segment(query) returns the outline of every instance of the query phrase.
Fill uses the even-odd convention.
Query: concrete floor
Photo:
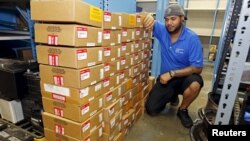
[[[178,108],[178,106],[174,107],[167,104],[166,108],[160,115],[153,117],[150,116],[145,113],[137,122],[131,129],[125,140],[126,141],[191,141],[189,131],[190,130],[182,126],[180,121],[176,115],[176,112]],[[207,102],[207,95],[210,90],[211,90],[211,86],[212,82],[211,81],[213,70],[213,65],[205,62],[205,66],[203,70],[202,74],[204,81],[204,86],[201,91],[198,97],[192,104],[189,108],[189,113],[193,120],[195,121],[195,119],[199,119],[198,114],[198,109],[205,107],[205,106]],[[180,101],[181,100],[182,96],[179,96]]]

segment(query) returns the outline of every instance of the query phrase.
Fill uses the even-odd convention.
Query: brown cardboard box
[[[73,68],[83,68],[96,65],[99,64],[101,64],[103,60],[103,48],[101,47],[81,48],[58,47],[54,46],[38,45],[36,47],[37,53],[37,57],[38,63],[49,65],[66,67]]]
[[[35,42],[40,43],[52,45],[61,45],[78,47],[89,46],[101,46],[102,40],[102,29],[93,27],[80,25],[74,24],[46,24],[36,23],[35,26]]]
[[[122,28],[121,33],[121,42],[130,42],[135,40],[135,30],[134,29],[126,28]]]
[[[134,77],[140,74],[142,69],[142,63],[139,63],[131,67],[131,75],[129,76]]]
[[[101,110],[103,106],[103,100],[102,96],[96,98],[91,101],[88,101],[86,102],[80,104],[82,105],[78,105],[56,101],[55,100],[43,97],[42,99],[44,111],[55,115],[56,116],[66,118],[70,120],[78,122],[82,122],[86,120],[90,117],[94,115],[96,112]],[[73,111],[75,112],[72,112]]]
[[[118,46],[111,46],[103,47],[103,62],[108,62],[112,61],[117,60],[119,56],[117,55],[119,55],[120,45],[116,45]]]
[[[105,133],[103,135],[103,141],[114,141],[117,135],[119,135],[120,132],[121,134],[121,123],[120,121],[117,125],[116,123],[116,126],[112,133],[109,134]]]
[[[121,56],[120,59],[120,68],[121,70],[126,69],[127,69],[131,66],[133,62],[132,63],[133,60],[132,59],[133,55],[128,55],[126,56]]]
[[[103,128],[102,125],[99,125],[95,130],[91,131],[90,132],[90,133],[86,138],[82,140],[82,139],[80,140],[66,135],[62,135],[57,133],[55,133],[55,131],[45,128],[44,127],[44,132],[46,140],[49,141],[102,141],[103,132]]]
[[[118,128],[120,124],[122,119],[122,111],[121,109],[118,113],[114,113],[116,114],[110,121],[106,122],[104,120],[104,133],[108,134],[108,135],[112,134],[115,130],[116,128],[117,130],[117,126]]]
[[[131,59],[131,65],[136,65],[142,61],[142,51],[138,52],[136,52],[130,55],[132,56]]]
[[[52,114],[45,112],[42,113],[44,127],[55,132],[56,134],[63,135],[75,138],[79,140],[81,140],[86,137],[95,129],[99,127],[102,122],[103,121],[101,116],[100,116],[102,113],[102,111],[100,111],[94,115],[86,120],[80,123],[69,120],[64,118],[58,117]]]
[[[143,34],[143,38],[146,39],[150,39],[151,40],[152,39],[153,31],[149,29],[149,30],[144,29]]]
[[[119,13],[104,11],[103,14],[103,28],[106,29],[121,29],[122,19],[122,17],[120,13]]]
[[[32,0],[31,3],[31,19],[35,21],[59,22],[72,23],[77,23],[90,25],[100,27],[102,27],[103,17],[103,13],[102,9],[96,7],[88,4],[79,0],[65,0],[61,1],[55,0]]]
[[[65,103],[75,104],[76,105],[80,105],[85,102],[90,101],[104,93],[106,92],[104,91],[103,90],[103,82],[101,81],[93,85],[88,86],[84,88],[78,89],[77,88],[65,87],[45,83],[41,81],[41,92],[42,96],[48,98]]]
[[[152,39],[144,39],[143,41],[142,39],[142,43],[144,40],[144,44],[143,49],[147,49],[151,50],[152,48]]]
[[[134,28],[136,25],[136,14],[134,14],[122,13],[122,27],[130,28]]]
[[[143,40],[137,40],[135,41],[134,42],[134,46],[133,47],[135,48],[132,48],[132,52],[138,52],[142,50],[143,48],[143,42],[144,44]]]
[[[103,91],[106,92],[107,92],[113,89],[119,85],[119,84],[123,82],[120,81],[120,75],[118,74],[114,74],[116,75],[113,75],[109,77],[107,77],[103,79]]]
[[[123,137],[122,133],[119,133],[115,138],[114,136],[114,141],[123,141],[124,140]]]
[[[45,65],[40,64],[40,68],[39,66],[40,72],[40,76],[42,81],[46,83],[53,84],[61,86],[77,88],[83,88],[96,83],[100,81],[104,78],[103,69],[103,64],[98,65],[82,69],[73,69],[69,68],[57,67]]]
[[[135,30],[135,40],[142,40],[143,36],[144,29],[142,28],[136,27],[138,28],[133,29]]]
[[[104,29],[103,28],[103,33],[102,46],[112,46],[117,45],[121,43],[121,34],[120,32],[122,31],[118,30]]]
[[[131,75],[131,69],[130,68],[128,69],[124,69],[119,71],[120,79],[121,82],[123,82],[128,79]]]
[[[113,103],[120,99],[122,93],[121,92],[122,90],[121,85],[118,85],[117,87],[109,91],[103,95],[104,106],[105,108],[109,106]]]
[[[132,48],[134,48],[133,45],[134,47],[134,42],[125,42],[121,43],[121,51],[120,52],[121,56],[130,55],[132,52]]]
[[[117,60],[113,61],[104,63],[104,77],[107,77],[112,76],[117,73],[118,73],[118,72],[120,69],[120,60]]]
[[[103,109],[104,121],[107,122],[111,121],[112,118],[115,117],[116,114],[120,111],[121,111],[122,103],[121,104],[121,99],[118,99],[110,105],[104,108]]]

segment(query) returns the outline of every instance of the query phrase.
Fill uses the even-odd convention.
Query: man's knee
[[[146,111],[149,115],[154,116],[158,114],[160,112],[157,112],[156,107],[152,104],[151,104],[149,100],[148,100],[145,105]]]

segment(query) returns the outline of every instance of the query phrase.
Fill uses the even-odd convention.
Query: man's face
[[[168,30],[170,34],[172,34],[176,33],[181,29],[182,21],[183,16],[167,16],[169,17],[165,17],[165,24],[167,28],[167,30]]]

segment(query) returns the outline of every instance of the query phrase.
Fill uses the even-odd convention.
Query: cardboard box
[[[82,122],[88,119],[88,118],[92,116],[103,108],[103,100],[102,96],[101,96],[89,101],[87,101],[83,103],[80,104],[82,105],[77,105],[73,104],[60,102],[55,100],[43,97],[42,99],[44,111],[55,115],[56,116],[61,117],[74,121],[78,122]],[[72,112],[73,111],[75,112]]]
[[[136,25],[136,14],[134,14],[122,13],[122,27],[129,28],[134,28]]]
[[[106,29],[121,29],[122,19],[122,15],[119,13],[104,11],[103,14],[103,28]]]
[[[109,91],[103,95],[104,107],[106,108],[117,101],[118,100],[120,99],[122,92],[121,94],[122,89],[120,84],[119,86],[118,86],[115,88]]]
[[[100,114],[102,114],[102,111],[100,111],[94,115],[86,120],[82,122],[74,122],[74,121],[59,117],[56,116],[52,114],[45,112],[43,112],[42,116],[43,118],[44,128],[46,128],[55,132],[56,134],[63,135],[75,138],[76,139],[81,140],[84,138],[85,138],[90,135],[92,130],[93,131],[101,125],[102,121]]]
[[[133,61],[132,58],[134,56],[131,55],[127,55],[129,56],[121,56],[120,59],[120,68],[121,70],[126,69],[127,69],[131,66],[133,62],[131,61]]]
[[[138,28],[133,29],[135,30],[135,40],[142,40],[143,38],[144,29],[142,28],[136,27]]]
[[[136,52],[130,55],[132,56],[131,59],[131,65],[136,65],[142,61],[142,52],[140,51],[141,52]]]
[[[142,43],[144,40],[143,49],[147,49],[151,50],[153,48],[152,45],[152,39],[144,39],[143,41],[142,39]]]
[[[146,39],[150,39],[151,41],[153,34],[153,33],[152,29],[147,29],[149,30],[144,29],[143,34],[143,38]]]
[[[37,45],[36,47],[37,53],[37,57],[38,63],[43,64],[55,66],[59,66],[73,68],[79,68],[77,69],[93,66],[99,64],[101,64],[103,60],[103,49],[102,47],[82,48],[77,48],[61,47],[51,46],[41,45]]]
[[[100,81],[104,78],[103,69],[103,64],[98,65],[86,68],[80,69],[73,69],[69,68],[57,67],[45,65],[40,64],[39,68],[40,70],[40,76],[42,81],[46,83],[53,84],[61,86],[77,88],[82,88],[86,87],[90,85],[93,85]]]
[[[36,23],[35,26],[35,42],[40,43],[52,45],[71,46],[77,47],[90,46],[101,46],[102,40],[102,29],[93,27],[80,25],[74,24],[48,24]]]
[[[104,133],[108,134],[109,135],[113,133],[117,128],[120,129],[118,128],[121,122],[122,118],[122,110],[121,110],[117,113],[116,114],[111,120],[106,122],[104,120]]]
[[[112,61],[117,60],[120,55],[120,45],[115,45],[117,46],[109,46],[103,47],[103,62],[108,62]]]
[[[99,8],[81,1],[82,0],[65,0],[61,1],[55,0],[32,0],[31,3],[31,19],[35,21],[59,22],[72,23],[77,23],[95,26],[98,27],[102,27],[103,17],[103,13],[102,9]]]
[[[103,91],[107,92],[114,89],[116,87],[121,83],[122,83],[120,80],[120,75],[118,74],[114,74],[116,75],[113,75],[109,77],[107,77],[103,79]]]
[[[121,42],[130,42],[135,40],[135,30],[134,29],[126,28],[122,28],[121,33]]]
[[[102,46],[112,46],[117,45],[121,43],[121,35],[120,30],[119,30],[103,29],[103,33]]]
[[[108,122],[111,121],[112,118],[115,117],[116,114],[120,111],[121,111],[122,106],[121,99],[118,99],[110,105],[104,108],[103,107],[104,122]]]
[[[104,77],[107,77],[112,76],[117,73],[119,72],[120,68],[120,60],[117,60],[113,61],[104,63]]]
[[[133,47],[132,50],[133,53],[141,51],[143,48],[143,42],[144,44],[143,40],[137,40],[135,41],[134,42],[134,47],[133,45],[134,49]]]
[[[41,81],[41,92],[42,96],[53,100],[76,105],[80,105],[83,103],[93,100],[93,99],[98,97],[102,94],[106,92],[104,91],[103,90],[103,82],[101,81],[93,85],[88,86],[84,88],[79,89],[70,87],[64,87],[45,83]]]
[[[134,42],[123,42],[122,44],[121,42],[121,47],[120,52],[121,56],[130,55],[132,52],[133,47],[134,49],[133,45],[134,47]]]
[[[103,128],[102,125],[100,125],[94,130],[89,132],[91,133],[83,140],[82,139],[80,140],[73,137],[67,136],[68,135],[63,135],[56,133],[55,132],[55,131],[45,128],[44,127],[44,132],[46,140],[49,141],[102,141],[103,132]]]
[[[119,133],[115,138],[114,136],[114,141],[123,141],[124,140],[123,137],[122,133]]]
[[[117,125],[116,123],[116,126],[112,133],[109,134],[105,133],[103,135],[103,141],[114,141],[118,134],[119,135],[121,132],[121,123],[120,121]]]
[[[134,77],[140,74],[142,69],[142,63],[138,63],[138,64],[131,67],[131,75],[129,76]]]

